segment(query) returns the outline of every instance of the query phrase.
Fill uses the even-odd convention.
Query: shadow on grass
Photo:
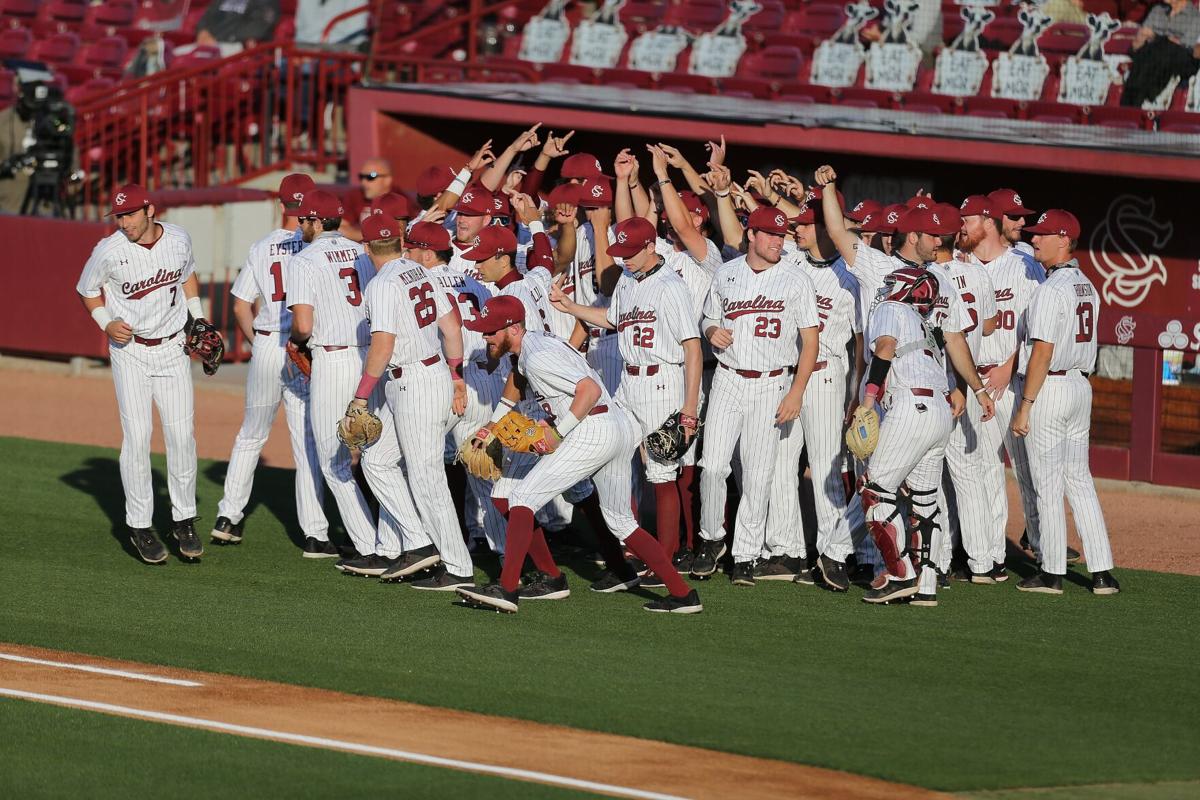
[[[138,552],[131,542],[125,515],[125,499],[118,459],[94,456],[88,459],[78,468],[60,476],[59,480],[72,489],[92,497],[109,520],[111,536],[132,559],[142,562]],[[165,480],[160,471],[152,470],[151,474],[154,509],[151,526],[175,558],[180,558],[177,541],[169,533],[164,536],[162,532],[171,529],[170,501]]]

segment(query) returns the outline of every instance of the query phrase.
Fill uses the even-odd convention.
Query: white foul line
[[[0,696],[41,702],[212,730],[375,756],[381,756],[410,762],[528,781],[645,800],[686,800],[682,797],[528,770],[485,764],[339,740],[234,724],[200,718],[139,709],[74,698],[35,693],[0,686]]]
[[[156,676],[142,673],[98,667],[88,665],[31,658],[0,652],[0,659],[19,662],[107,675],[125,678],[185,687],[199,687],[205,684],[192,681]]]

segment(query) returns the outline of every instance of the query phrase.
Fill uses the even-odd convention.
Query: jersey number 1
[[[270,299],[273,302],[279,302],[284,301],[286,296],[284,288],[282,275],[281,262],[275,261],[270,266],[269,271],[272,277],[274,286],[274,291]]]

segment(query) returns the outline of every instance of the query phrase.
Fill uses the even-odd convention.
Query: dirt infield
[[[0,695],[260,738],[417,762],[446,758],[458,762],[441,766],[534,781],[622,796],[649,797],[660,795],[706,798],[825,797],[900,799],[941,797],[931,791],[831,770],[633,738],[230,676],[161,667],[17,645],[0,643]]]
[[[6,390],[0,394],[0,435],[114,447],[120,447],[121,434],[115,396],[107,370],[94,369],[74,378],[62,367],[2,359],[0,377]],[[1098,481],[1100,498],[1107,520],[1117,566],[1200,576],[1200,536],[1195,535],[1194,521],[1200,518],[1200,492],[1112,481]],[[226,461],[242,419],[243,395],[237,380],[239,366],[230,369],[224,368],[217,379],[196,378],[196,433],[199,457]],[[288,468],[294,466],[282,413],[278,415],[262,456],[264,465]],[[1010,514],[1008,535],[1015,542],[1023,531],[1019,512]],[[1010,509],[1019,509],[1019,500],[1011,477],[1008,485]],[[157,452],[163,452],[162,436],[156,428],[151,446]],[[1073,531],[1069,534],[1072,546],[1081,547]]]

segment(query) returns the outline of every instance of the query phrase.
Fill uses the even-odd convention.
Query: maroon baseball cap
[[[917,208],[931,209],[936,204],[931,196],[918,194],[910,198],[904,203],[905,207],[910,209]]]
[[[512,208],[508,196],[501,192],[497,192],[491,196],[491,206],[489,212],[493,217],[508,217],[512,216]]]
[[[875,200],[867,199],[858,203],[853,209],[844,212],[845,217],[861,223],[867,215],[874,214],[883,210],[883,205]]]
[[[421,221],[414,224],[408,232],[405,238],[407,247],[440,251],[451,250],[451,241],[449,232],[439,224]]]
[[[111,209],[106,216],[126,214],[146,207],[151,204],[151,200],[146,190],[140,185],[131,183],[123,186],[114,193],[111,199]]]
[[[1037,212],[1025,207],[1021,198],[1015,190],[1003,188],[995,190],[987,195],[993,206],[1000,214],[1011,217],[1021,217],[1031,215]]]
[[[397,220],[402,219],[412,219],[418,213],[413,204],[406,195],[394,192],[389,192],[377,198],[372,202],[370,207],[372,214],[380,214]]]
[[[614,228],[614,242],[607,248],[610,256],[622,258],[629,258],[642,251],[646,246],[655,242],[657,237],[655,227],[651,222],[642,217],[635,216],[619,222]]]
[[[581,188],[578,184],[562,183],[557,186],[547,195],[546,200],[549,205],[554,206],[561,204],[565,204],[577,206],[580,204],[580,192]]]
[[[1081,232],[1080,224],[1075,216],[1066,210],[1058,209],[1051,209],[1042,213],[1035,224],[1024,228],[1024,232],[1032,234],[1047,235],[1062,235],[1074,239],[1078,239]]]
[[[561,177],[565,179],[583,179],[593,177],[603,177],[602,168],[599,161],[594,155],[586,153],[579,153],[568,157],[564,160],[560,172]]]
[[[361,225],[362,241],[368,243],[400,237],[403,233],[403,226],[394,219],[382,214],[371,214],[364,218]]]
[[[455,173],[450,167],[442,165],[434,165],[428,167],[419,174],[416,180],[416,191],[419,196],[429,197],[438,195],[446,189],[455,178]]]
[[[941,218],[934,209],[917,206],[909,209],[906,213],[902,214],[896,224],[897,233],[922,233],[940,236],[945,224]]]
[[[709,218],[710,214],[708,209],[698,195],[689,190],[684,190],[678,193],[680,198],[684,205],[691,214],[701,216],[706,222]]]
[[[454,209],[459,214],[465,216],[484,216],[492,213],[492,204],[493,196],[491,192],[479,184],[474,184],[465,189]]]
[[[586,208],[594,208],[611,207],[613,203],[613,189],[611,181],[601,176],[593,176],[585,179],[583,184],[579,188],[579,206]]]
[[[524,304],[516,297],[509,295],[497,295],[487,300],[476,318],[464,321],[465,327],[472,331],[484,334],[492,334],[511,325],[525,322],[525,311]]]
[[[877,212],[867,215],[862,222],[862,231],[886,234],[896,233],[898,220],[909,210],[904,204],[891,204]]]
[[[295,208],[286,208],[290,205],[294,206],[299,204],[307,193],[313,191],[316,187],[314,181],[309,175],[302,173],[293,173],[284,177],[279,186],[278,193],[279,199],[285,205],[284,216],[298,216]]]
[[[804,201],[815,209],[820,205],[819,201],[823,198],[823,187],[813,185],[806,189]],[[844,211],[846,207],[844,196],[839,190],[835,190],[840,208]]]
[[[343,205],[341,200],[335,195],[327,191],[319,189],[314,189],[304,195],[296,215],[302,217],[314,217],[322,219],[334,219],[341,218],[343,214]]]
[[[793,225],[804,225],[813,224],[817,221],[816,212],[813,206],[810,202],[805,202],[800,205],[798,215],[788,218],[788,222]]]
[[[940,221],[941,228],[937,233],[944,236],[951,235],[958,233],[962,226],[962,220],[959,210],[949,203],[935,203],[932,210]]]
[[[509,229],[501,226],[486,226],[477,236],[469,249],[461,253],[464,259],[475,262],[480,262],[505,253],[515,253],[517,249],[517,242],[515,234]]]
[[[749,216],[747,228],[753,230],[775,235],[786,235],[788,231],[788,220],[784,212],[771,206],[759,206]]]
[[[997,219],[999,215],[996,208],[988,197],[984,195],[971,195],[964,199],[959,208],[960,215],[964,217],[977,215]]]

